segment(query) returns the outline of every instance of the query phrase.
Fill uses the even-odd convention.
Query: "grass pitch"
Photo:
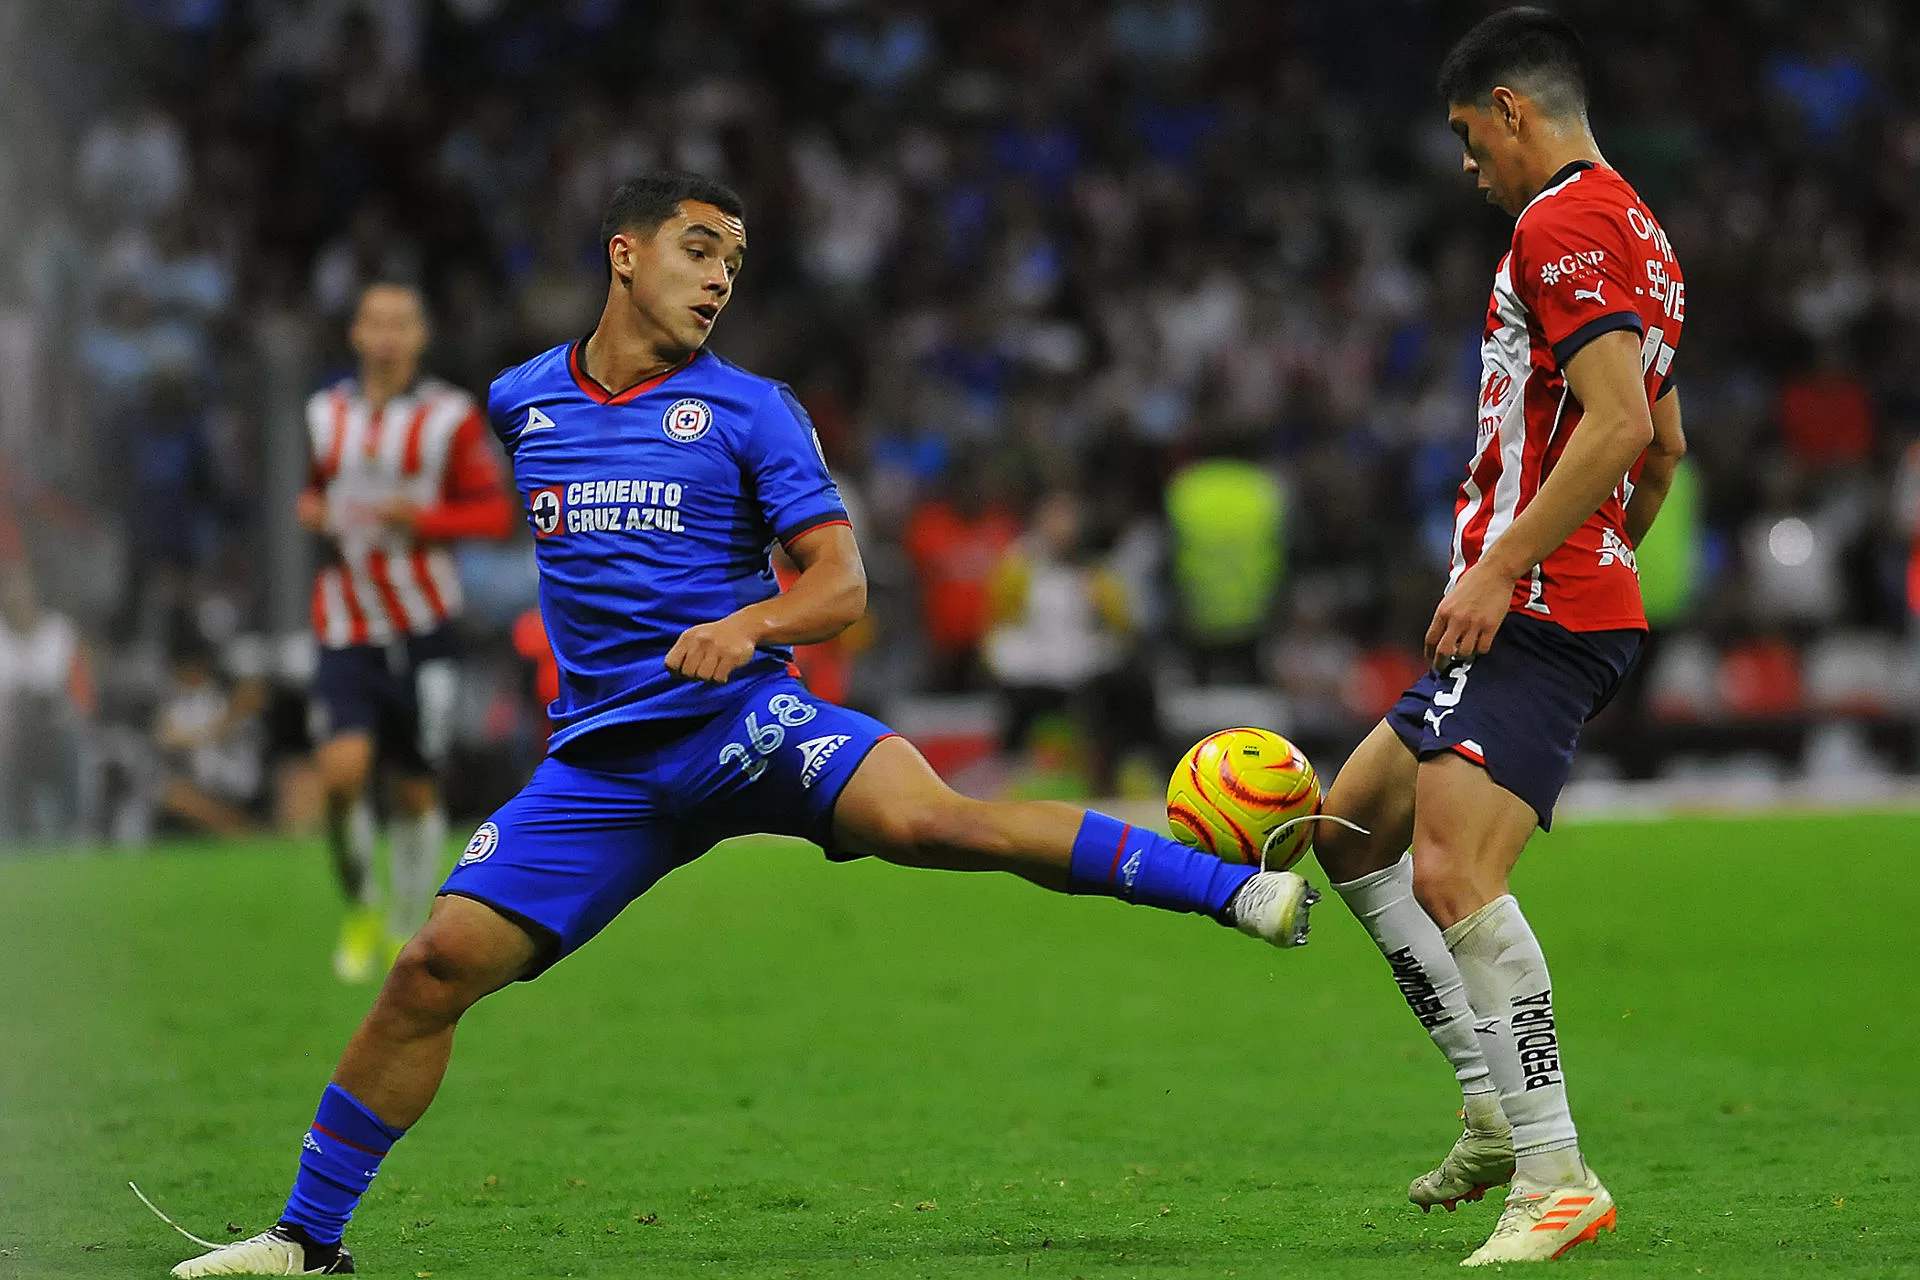
[[[1012,880],[827,865],[803,846],[767,841],[726,848],[674,875],[581,954],[469,1016],[440,1102],[390,1159],[350,1233],[364,1275],[408,1277],[1441,1276],[1483,1239],[1497,1214],[1491,1203],[1424,1217],[1403,1201],[1404,1183],[1442,1154],[1455,1133],[1452,1082],[1355,922],[1329,900],[1306,951],[1282,954],[1194,918],[1048,895]],[[1575,827],[1534,846],[1516,883],[1554,968],[1571,1087],[1586,1151],[1621,1202],[1621,1229],[1561,1265],[1611,1275],[1920,1275],[1920,1006],[1912,960],[1920,909],[1920,818],[1862,817]],[[177,848],[149,858],[0,859],[0,1277],[156,1277],[191,1250],[127,1193],[129,1177],[201,1235],[260,1230],[276,1217],[317,1092],[371,992],[335,985],[326,968],[337,912],[317,847]]]

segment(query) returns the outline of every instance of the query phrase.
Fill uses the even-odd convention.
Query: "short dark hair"
[[[619,186],[609,200],[600,229],[600,245],[604,263],[611,280],[611,261],[606,255],[607,246],[613,236],[627,229],[636,229],[650,233],[674,215],[682,202],[691,200],[712,205],[728,215],[744,219],[746,206],[739,194],[723,183],[696,173],[677,170],[655,170],[633,177]]]
[[[1587,105],[1588,83],[1584,45],[1574,27],[1567,20],[1540,8],[1523,6],[1505,9],[1486,17],[1460,38],[1442,61],[1437,88],[1449,104],[1487,104],[1495,87],[1502,85],[1523,89],[1553,115],[1579,114]]]

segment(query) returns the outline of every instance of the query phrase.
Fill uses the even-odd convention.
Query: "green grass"
[[[1049,895],[1010,880],[827,865],[802,846],[770,841],[724,849],[672,877],[578,957],[481,1005],[468,1019],[440,1102],[389,1160],[350,1234],[365,1275],[402,1277],[1443,1276],[1492,1226],[1492,1204],[1424,1217],[1403,1201],[1405,1180],[1442,1154],[1454,1133],[1452,1083],[1357,926],[1329,902],[1304,953],[1279,954],[1197,919]],[[1861,818],[1576,827],[1534,846],[1517,882],[1556,973],[1569,1075],[1586,1150],[1621,1202],[1621,1229],[1565,1265],[1608,1275],[1920,1274],[1920,1015],[1913,955],[1920,917],[1920,818]],[[202,1235],[261,1228],[276,1215],[317,1092],[370,993],[335,985],[326,966],[336,912],[317,848],[279,845],[119,858],[0,859],[0,1277],[157,1276],[190,1250],[126,1192],[129,1177]]]

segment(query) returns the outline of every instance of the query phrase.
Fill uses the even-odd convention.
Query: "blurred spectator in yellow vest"
[[[1215,457],[1189,464],[1174,475],[1167,487],[1166,504],[1172,548],[1171,563],[1176,612],[1182,637],[1193,650],[1197,678],[1203,683],[1249,682],[1256,677],[1256,643],[1268,624],[1282,580],[1284,495],[1278,479],[1267,469],[1241,458]]]

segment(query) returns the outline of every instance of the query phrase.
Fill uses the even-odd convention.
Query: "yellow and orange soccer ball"
[[[1262,865],[1262,849],[1271,833],[1293,819],[1316,815],[1321,801],[1321,789],[1313,767],[1302,752],[1282,735],[1261,728],[1239,727],[1213,733],[1191,748],[1177,767],[1167,789],[1168,822],[1176,839],[1229,861]],[[1269,870],[1287,870],[1304,855],[1311,844],[1314,822],[1301,822],[1282,833],[1266,851],[1264,866]]]

